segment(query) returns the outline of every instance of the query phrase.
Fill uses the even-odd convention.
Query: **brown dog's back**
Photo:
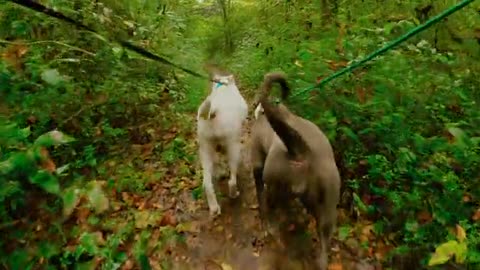
[[[266,74],[263,92],[260,97],[260,103],[265,114],[258,117],[253,127],[251,151],[253,168],[257,191],[257,195],[261,209],[261,215],[266,214],[270,220],[272,215],[266,207],[270,208],[284,205],[284,201],[292,195],[299,197],[309,213],[315,217],[317,224],[317,232],[320,242],[319,263],[320,269],[326,269],[328,260],[327,249],[328,243],[336,222],[336,209],[340,195],[340,176],[335,161],[332,147],[324,133],[313,123],[290,112],[287,107],[281,104],[274,106],[268,100],[268,94],[274,82],[280,83],[282,90],[282,97],[287,98],[289,90],[285,77],[278,74],[271,76]],[[264,206],[263,195],[264,183],[266,184],[267,204]]]

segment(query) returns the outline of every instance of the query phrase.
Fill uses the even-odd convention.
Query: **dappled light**
[[[111,0],[93,1],[71,0],[0,0],[0,236],[0,269],[165,269],[238,270],[249,269],[297,270],[480,269],[480,2],[471,0],[422,1],[286,0]]]

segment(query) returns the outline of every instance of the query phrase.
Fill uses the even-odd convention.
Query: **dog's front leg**
[[[230,139],[227,144],[227,150],[229,162],[230,172],[230,178],[228,182],[229,190],[229,195],[231,198],[235,198],[239,196],[239,191],[237,185],[237,173],[240,162],[241,156],[241,144],[239,138],[235,137]]]
[[[205,192],[210,213],[212,216],[221,215],[221,209],[217,201],[212,181],[212,178],[214,163],[213,161],[215,153],[213,146],[208,140],[202,140],[199,142],[200,146],[200,157],[203,170],[203,187]]]

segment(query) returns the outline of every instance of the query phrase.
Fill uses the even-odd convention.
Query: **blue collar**
[[[218,88],[222,86],[223,84],[219,82],[217,82],[215,86],[215,88]]]

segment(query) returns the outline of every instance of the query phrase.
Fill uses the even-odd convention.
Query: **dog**
[[[222,74],[215,70],[212,77],[215,82],[212,85],[211,92],[198,108],[197,117],[197,135],[199,143],[199,153],[201,164],[203,171],[203,187],[205,192],[210,213],[212,216],[221,215],[221,208],[217,201],[212,181],[216,157],[216,148],[219,147],[226,150],[230,172],[230,177],[228,182],[229,190],[229,196],[234,199],[239,195],[239,191],[237,187],[237,172],[241,159],[241,139],[242,127],[248,115],[248,106],[238,89],[233,75]]]
[[[251,160],[256,189],[260,215],[263,224],[268,227],[272,224],[273,210],[277,208],[286,207],[285,202],[292,198],[299,198],[305,208],[315,218],[317,225],[316,230],[320,244],[320,248],[317,258],[318,267],[323,270],[327,270],[329,242],[336,225],[337,213],[337,206],[339,202],[341,181],[339,172],[335,161],[332,147],[324,133],[313,123],[294,114],[284,104],[272,105],[268,100],[268,96],[274,83],[279,83],[282,91],[282,100],[287,99],[290,90],[284,73],[269,73],[264,76],[263,88],[255,112],[255,121],[252,128],[251,147]]]

